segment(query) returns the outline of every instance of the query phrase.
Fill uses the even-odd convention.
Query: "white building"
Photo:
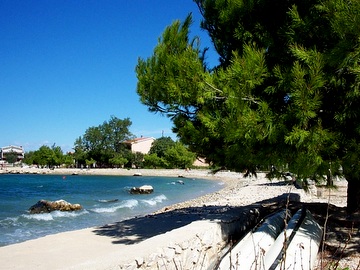
[[[137,138],[130,140],[124,142],[130,149],[133,153],[138,152],[145,154],[148,154],[152,145],[152,144],[155,140],[155,138],[151,137],[139,137],[141,138]]]
[[[0,160],[2,160],[6,159],[6,155],[11,153],[15,153],[17,156],[17,161],[19,161],[23,159],[24,157],[24,150],[22,146],[17,146],[9,145],[11,146],[7,146],[0,148]]]

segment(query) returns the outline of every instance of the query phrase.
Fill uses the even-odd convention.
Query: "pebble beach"
[[[214,219],[203,218],[198,220],[194,220],[194,215],[184,214],[181,209],[199,209],[205,207],[212,207],[217,209],[246,207],[260,201],[265,201],[289,193],[297,194],[302,202],[327,202],[343,208],[346,204],[346,196],[333,196],[321,190],[311,190],[307,192],[287,184],[279,184],[282,180],[270,181],[266,179],[264,173],[259,173],[256,177],[244,178],[242,174],[228,171],[221,171],[214,174],[209,170],[158,170],[136,169],[129,170],[123,169],[57,169],[53,170],[30,168],[8,168],[7,171],[1,169],[0,173],[32,173],[65,175],[74,174],[123,175],[164,176],[209,179],[223,182],[224,186],[220,191],[202,196],[192,200],[168,206],[146,217],[140,217],[131,221],[110,226],[105,225],[100,228],[90,228],[76,231],[61,233],[0,248],[0,269],[135,269],[139,268],[148,269],[158,269],[160,265],[151,265],[152,258],[167,253],[163,248],[171,246],[170,250],[174,250],[174,256],[178,253],[185,253],[184,243],[191,243],[195,238],[208,239],[208,236],[198,237],[206,231],[216,231]],[[151,227],[153,233],[140,231],[145,229],[149,221],[154,222],[158,228]],[[338,186],[346,190],[346,181],[342,180],[335,182]],[[178,268],[173,257],[168,254],[174,261],[174,269]],[[218,236],[211,236],[212,241]],[[139,231],[134,230],[135,226]],[[183,269],[188,269],[184,265]]]

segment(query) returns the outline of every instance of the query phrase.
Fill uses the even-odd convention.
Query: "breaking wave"
[[[154,206],[168,199],[167,198],[166,196],[162,194],[162,195],[157,196],[151,199],[145,200],[141,200],[142,203],[147,204],[151,206]]]
[[[126,200],[119,203],[114,204],[108,207],[102,207],[91,209],[91,211],[98,213],[112,213],[117,211],[120,209],[127,208],[131,209],[136,207],[140,203],[136,200],[132,199],[130,200]]]

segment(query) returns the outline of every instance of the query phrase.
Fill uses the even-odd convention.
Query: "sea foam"
[[[48,221],[51,221],[60,218],[71,218],[79,216],[90,213],[86,210],[82,210],[80,211],[54,211],[49,213],[33,214],[25,214],[21,215],[21,217],[29,220]]]
[[[20,216],[24,218],[26,219],[33,220],[45,221],[49,221],[54,220],[54,219],[51,213],[43,213],[39,214],[24,214]]]
[[[163,194],[161,195],[160,195],[148,200],[141,200],[141,202],[147,204],[151,206],[154,206],[158,204],[159,203],[164,202],[162,201],[167,200],[167,197]]]
[[[139,202],[136,200],[132,199],[130,200],[126,200],[119,203],[114,204],[108,207],[101,207],[92,209],[91,211],[98,213],[111,213],[115,212],[120,209],[127,208],[133,208],[137,206],[138,206]]]

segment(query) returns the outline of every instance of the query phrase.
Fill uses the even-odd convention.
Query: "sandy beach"
[[[308,193],[296,188],[281,181],[270,181],[265,178],[265,174],[259,173],[257,178],[243,178],[243,174],[225,171],[214,174],[207,170],[155,170],[93,169],[89,170],[67,169],[44,170],[24,168],[10,173],[88,174],[109,175],[132,175],[136,173],[145,176],[167,176],[211,179],[224,182],[224,188],[217,192],[175,205],[170,205],[153,214],[99,227],[92,228],[62,233],[3,247],[0,248],[0,269],[154,269],[203,269],[208,259],[204,257],[200,263],[201,251],[196,251],[199,256],[195,258],[193,246],[194,242],[200,241],[199,245],[207,252],[211,252],[220,256],[225,244],[230,240],[226,238],[226,230],[234,230],[231,224],[239,224],[241,217],[246,219],[251,215],[260,218],[260,214],[255,215],[256,210],[262,212],[266,205],[278,205],[274,199],[290,193],[302,202],[321,202],[326,203],[329,199],[331,204],[341,207],[346,206],[346,193],[341,195],[333,195],[321,190],[312,190]],[[195,260],[187,265],[176,258],[193,256]],[[342,180],[336,183],[342,190],[346,189],[346,181]]]

